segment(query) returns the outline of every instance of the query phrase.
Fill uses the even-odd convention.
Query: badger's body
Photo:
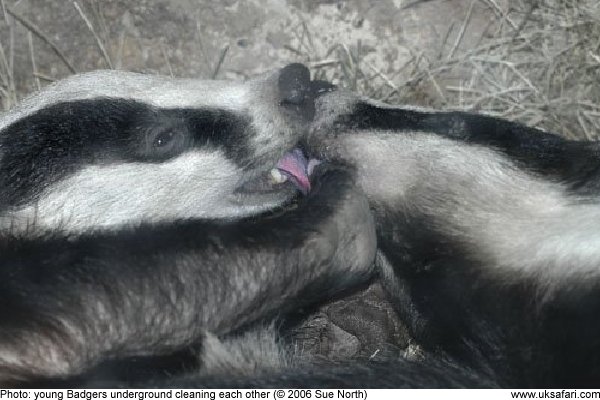
[[[600,311],[600,250],[599,145],[595,142],[569,141],[558,136],[492,117],[458,112],[442,112],[392,107],[339,92],[318,99],[318,115],[312,127],[320,158],[345,161],[356,166],[359,185],[367,195],[376,219],[380,266],[382,279],[415,339],[428,352],[470,367],[491,377],[502,386],[550,387],[597,386],[600,376],[600,325],[596,317]]]
[[[600,310],[598,290],[600,251],[597,235],[599,162],[596,142],[574,142],[492,117],[389,107],[310,81],[307,69],[295,63],[271,75],[242,84],[174,80],[113,72],[95,73],[68,79],[31,98],[0,119],[0,315],[0,381],[1,385],[166,386],[274,386],[385,387],[594,386],[600,377],[600,327],[594,318]],[[348,359],[333,364],[303,356],[290,339],[275,339],[276,332],[290,330],[289,314],[296,320],[315,306],[374,279],[380,280],[417,345],[424,350],[415,357],[388,359],[384,362]]]
[[[167,356],[199,345],[206,335],[225,335],[300,305],[298,299],[325,297],[368,278],[375,250],[374,229],[366,200],[353,186],[350,171],[343,168],[319,168],[308,181],[309,167],[295,148],[314,113],[314,98],[319,88],[302,65],[291,65],[273,74],[244,84],[168,80],[115,72],[104,72],[71,78],[29,99],[21,107],[4,116],[1,135],[0,252],[0,384],[6,386],[82,375],[101,362],[147,356]],[[291,178],[272,181],[269,173],[276,165]],[[313,183],[308,197],[298,197],[296,186],[306,192]]]

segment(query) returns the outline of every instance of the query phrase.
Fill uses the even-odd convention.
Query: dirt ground
[[[406,103],[486,112],[544,128],[575,138],[596,138],[600,128],[600,39],[600,2],[593,0],[226,0],[219,1],[196,0],[0,0],[0,109],[7,109],[30,91],[73,73],[102,68],[112,68],[185,77],[240,79],[295,61],[307,63],[317,78],[325,78],[366,95],[395,103]]]
[[[0,43],[13,66],[18,97],[36,88],[32,60],[33,53],[37,77],[41,77],[41,83],[62,78],[75,71],[80,72],[101,68],[113,68],[186,77],[239,79],[295,61],[308,62],[317,70],[325,66],[336,66],[338,50],[360,59],[366,66],[392,78],[418,52],[424,51],[430,58],[440,51],[440,44],[450,28],[464,17],[470,7],[471,1],[453,0],[414,1],[410,0],[250,0],[246,1],[230,0],[219,1],[195,0],[75,0],[48,1],[44,0],[4,0],[3,9],[14,11],[4,19],[0,33]],[[474,2],[472,19],[461,46],[472,46],[496,15],[484,3]],[[30,47],[28,29],[14,19],[13,14],[27,21],[46,37],[46,41],[34,33]],[[72,70],[56,55],[48,41],[58,48],[72,66]]]

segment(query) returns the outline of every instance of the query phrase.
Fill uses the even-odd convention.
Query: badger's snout
[[[318,95],[333,88],[328,83],[311,81],[309,70],[303,64],[292,64],[244,82],[207,81],[135,74],[121,71],[99,71],[72,77],[46,88],[0,118],[0,144],[2,148],[0,204],[0,230],[28,230],[33,219],[39,232],[54,229],[81,233],[89,229],[112,228],[133,223],[195,218],[235,218],[255,214],[278,207],[295,196],[297,190],[307,194],[311,187],[311,173],[316,161],[300,149],[315,115],[315,105]]]
[[[292,63],[281,69],[278,81],[278,87],[281,105],[297,113],[306,120],[310,121],[314,118],[315,112],[315,99],[321,94],[333,90],[336,86],[324,81],[311,81],[310,73],[307,67],[299,63]]]
[[[300,105],[304,103],[306,99],[310,94],[310,83],[311,83],[309,70],[303,65],[298,63],[294,63],[283,68],[280,73],[278,82],[281,99],[281,104]]]

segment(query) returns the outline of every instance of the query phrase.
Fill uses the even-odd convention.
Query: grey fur
[[[393,108],[340,90],[317,98],[316,117],[309,129],[308,120],[315,112],[307,69],[293,64],[283,87],[276,85],[282,71],[243,84],[169,80],[126,73],[102,72],[71,78],[29,99],[2,119],[2,129],[32,117],[46,106],[60,102],[110,97],[133,100],[161,108],[219,109],[247,117],[248,163],[240,166],[223,151],[209,147],[189,150],[169,160],[152,163],[107,160],[82,165],[42,189],[36,201],[2,210],[2,258],[0,304],[16,304],[15,316],[0,306],[0,384],[75,377],[106,361],[173,353],[201,343],[199,371],[164,381],[143,381],[144,385],[190,386],[255,385],[420,386],[490,386],[513,382],[531,384],[553,382],[537,378],[527,356],[545,363],[548,346],[554,351],[552,330],[564,333],[561,324],[582,298],[598,310],[593,293],[599,278],[600,238],[596,230],[600,208],[592,195],[575,194],[566,183],[534,172],[493,146],[461,140],[428,130],[355,128],[363,119],[380,118]],[[357,289],[373,277],[375,266],[392,302],[418,342],[409,341],[403,358],[380,362],[352,358],[363,350],[373,359],[380,347],[365,347],[342,332],[336,322],[360,329],[366,321],[339,302],[340,315],[327,315],[333,323],[332,333],[344,346],[331,346],[341,359],[333,366],[296,350],[269,324],[274,318],[330,300],[343,291]],[[313,192],[285,208],[295,195],[288,184],[268,194],[239,195],[238,188],[272,169],[283,154],[305,140],[308,151],[327,161],[313,175]],[[447,298],[463,314],[454,316],[460,325],[443,315],[440,326],[450,325],[450,331],[436,331],[436,322],[420,316],[422,305],[438,304],[444,313],[447,305],[433,301]],[[523,334],[503,325],[506,309],[516,304],[506,315],[524,317]],[[463,119],[446,130],[457,137],[468,131]],[[534,378],[530,381],[509,376],[524,365]],[[392,307],[364,300],[376,308],[375,323]],[[385,342],[391,331],[378,326],[370,333]],[[360,115],[359,104],[377,105],[376,114]],[[594,331],[583,318],[575,321],[589,338]],[[499,320],[488,318],[484,306],[490,305]],[[544,338],[541,356],[532,340]],[[506,304],[489,287],[508,297]],[[412,230],[423,227],[423,237]],[[483,318],[477,314],[482,299]],[[503,359],[516,355],[514,364]],[[92,379],[84,384],[104,384]]]
[[[513,161],[491,148],[472,144],[461,143],[425,132],[396,132],[375,131],[335,134],[336,128],[332,125],[338,115],[351,112],[352,106],[360,101],[370,101],[341,92],[330,94],[319,99],[319,113],[313,129],[316,148],[323,148],[328,157],[345,160],[357,166],[359,183],[380,215],[387,209],[398,210],[426,215],[441,232],[464,243],[472,249],[472,253],[486,268],[490,278],[513,282],[529,278],[539,282],[540,293],[548,295],[562,285],[588,285],[600,278],[600,236],[597,227],[600,222],[600,206],[584,197],[571,194],[566,184],[551,181],[517,166]]]
[[[107,165],[81,165],[77,171],[45,188],[38,201],[22,205],[16,209],[0,210],[0,231],[10,231],[14,234],[52,231],[59,229],[65,232],[78,233],[101,228],[118,229],[122,225],[188,218],[238,218],[275,208],[290,199],[294,191],[280,191],[276,193],[244,195],[236,191],[244,182],[258,177],[272,169],[284,152],[296,145],[305,123],[281,108],[277,85],[278,73],[268,74],[244,83],[176,79],[118,71],[98,71],[71,77],[48,87],[23,101],[20,105],[0,117],[0,131],[14,122],[27,118],[46,106],[62,102],[106,98],[133,100],[165,109],[189,108],[226,110],[249,118],[251,122],[248,137],[254,153],[246,155],[254,162],[252,166],[236,166],[222,152],[194,150],[167,162],[155,165],[140,163],[111,163]],[[181,196],[174,207],[167,207],[174,192]]]
[[[199,356],[201,365],[198,375],[253,376],[262,373],[275,372],[297,366],[299,359],[295,359],[293,352],[282,343],[274,324],[267,326],[260,326],[231,337],[221,338],[209,333],[205,335],[202,345],[202,350]]]
[[[132,99],[155,106],[226,110],[247,118],[248,165],[237,165],[217,148],[195,148],[164,162],[120,162],[107,158],[91,164],[84,163],[40,191],[35,203],[1,209],[2,280],[0,339],[0,384],[4,386],[44,379],[62,379],[85,372],[101,362],[120,358],[169,354],[205,340],[204,365],[207,370],[217,370],[229,362],[250,361],[255,355],[275,351],[264,360],[283,360],[280,349],[272,344],[246,351],[243,345],[217,339],[277,313],[318,299],[370,278],[376,246],[373,220],[365,196],[354,187],[352,171],[342,167],[324,167],[315,172],[313,192],[288,209],[277,210],[297,194],[290,184],[274,185],[271,191],[241,194],[236,191],[243,183],[260,177],[301,140],[307,128],[306,116],[314,112],[307,69],[297,65],[245,83],[182,81],[112,71],[76,76],[36,94],[2,118],[3,133],[16,122],[35,116],[43,107],[61,102],[109,97]],[[292,82],[283,88],[303,94],[300,104],[286,104],[288,94],[277,87],[282,75]],[[263,341],[264,333],[246,335],[242,343]],[[279,211],[262,219],[242,218],[268,210]],[[70,134],[52,139],[69,149]],[[317,290],[312,299],[300,297],[308,290]],[[26,154],[35,161],[35,154]]]

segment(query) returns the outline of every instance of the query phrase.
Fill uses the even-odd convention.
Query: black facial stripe
[[[559,136],[517,123],[489,116],[459,112],[424,112],[415,110],[384,108],[365,103],[358,103],[351,114],[342,115],[335,122],[336,129],[349,128],[357,130],[390,130],[399,132],[406,131],[420,131],[441,136],[458,141],[492,147],[518,162],[521,165],[538,173],[572,183],[573,188],[585,190],[585,187],[600,185],[600,182],[591,182],[589,177],[596,177],[599,166],[600,154],[596,142],[570,141]]]
[[[15,205],[29,199],[44,188],[75,170],[79,165],[95,163],[100,164],[107,161],[162,162],[192,147],[218,149],[238,165],[243,165],[251,152],[247,140],[251,126],[251,119],[223,109],[161,109],[132,100],[103,98],[60,103],[44,108],[6,127],[0,134],[0,149],[2,156],[0,167],[0,184],[3,189],[0,198],[0,207]],[[161,138],[177,137],[178,142],[165,151],[152,146],[151,138],[171,130],[177,135],[162,134]]]

